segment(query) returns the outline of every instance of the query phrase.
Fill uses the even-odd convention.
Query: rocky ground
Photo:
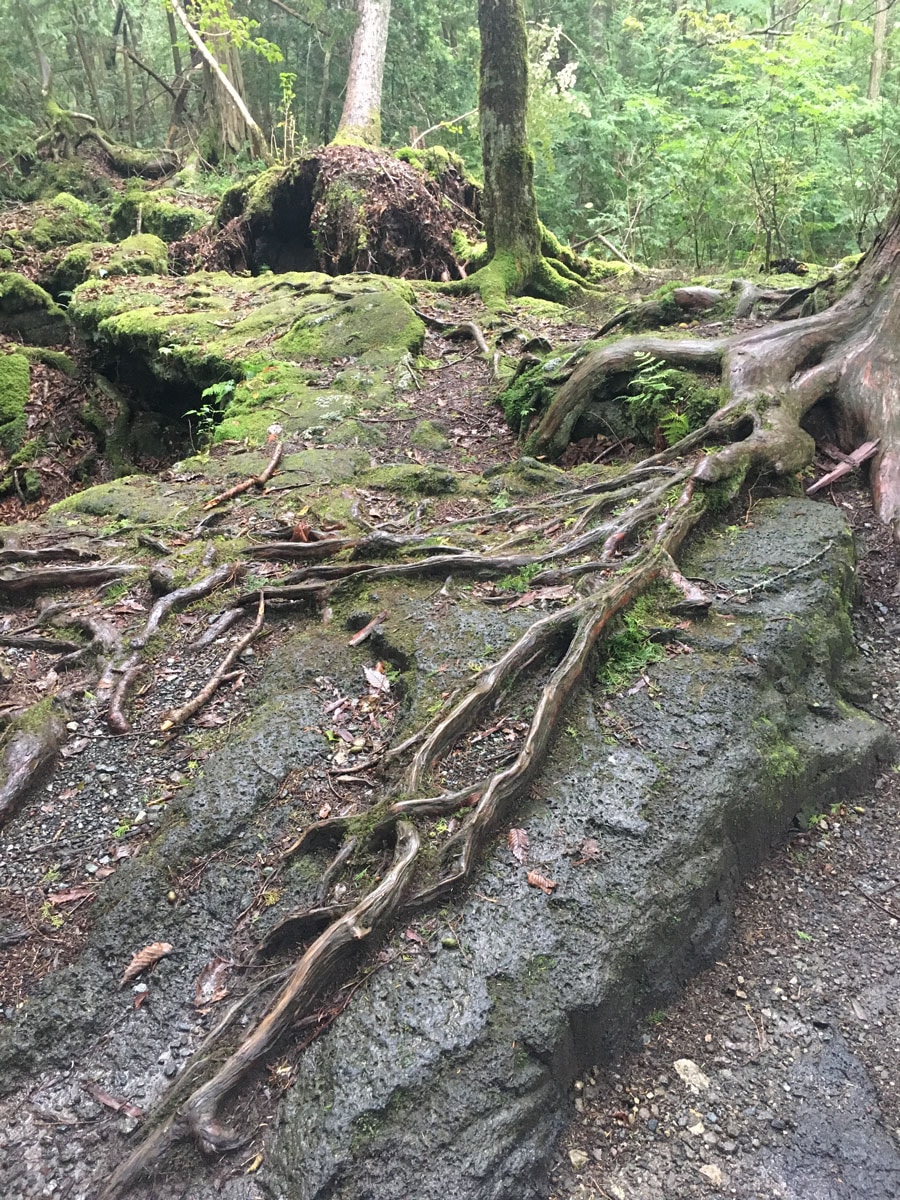
[[[733,936],[713,968],[689,984],[677,1004],[649,1015],[637,1049],[613,1066],[590,1071],[574,1083],[572,1120],[551,1172],[550,1200],[681,1200],[719,1195],[749,1200],[886,1200],[900,1195],[900,863],[900,772],[896,766],[883,773],[871,793],[835,807],[795,832],[773,860],[747,880],[740,891]],[[897,612],[898,551],[887,531],[873,520],[866,495],[849,487],[833,497],[854,525],[860,557],[860,594],[855,611],[856,641],[876,680],[871,711],[900,733],[900,619]]]
[[[325,346],[296,340],[263,370],[229,386],[244,398],[222,427],[230,436],[199,455],[201,405],[160,462],[133,461],[158,479],[118,481],[84,376],[40,360],[22,417],[26,431],[47,433],[30,482],[19,472],[2,510],[9,559],[62,542],[81,558],[137,562],[134,575],[80,595],[65,624],[13,596],[0,617],[2,708],[55,696],[62,706],[59,760],[4,827],[5,872],[0,889],[0,1044],[8,1079],[0,1116],[0,1194],[92,1199],[98,1181],[200,1046],[226,995],[284,911],[355,897],[383,874],[388,859],[353,862],[337,883],[323,846],[305,863],[289,864],[299,831],[331,816],[359,816],[378,794],[379,778],[354,771],[360,750],[376,758],[401,729],[398,712],[438,713],[457,679],[465,680],[539,614],[566,599],[572,586],[528,591],[528,577],[461,585],[444,574],[415,585],[383,579],[346,601],[326,595],[301,634],[291,606],[267,612],[267,627],[197,718],[172,732],[163,718],[201,686],[250,624],[214,632],[218,612],[238,596],[237,569],[211,599],[176,612],[145,648],[146,670],[127,699],[132,731],[113,735],[100,685],[101,646],[64,667],[38,627],[83,640],[83,616],[101,613],[107,636],[123,644],[141,628],[160,590],[249,559],[255,589],[287,576],[264,551],[266,541],[317,542],[342,533],[416,538],[434,529],[473,550],[527,546],[560,487],[642,453],[623,436],[589,435],[566,456],[574,476],[524,458],[495,403],[492,357],[439,330],[483,317],[475,302],[416,296],[429,327],[421,358],[409,297],[381,294],[391,337],[401,314],[413,332],[383,360],[348,357],[344,310],[375,303],[357,277],[302,300],[311,327],[344,330]],[[733,845],[761,847],[803,802],[755,789],[762,808],[736,832],[715,807],[727,785],[743,807],[742,763],[805,775],[813,758],[779,694],[776,742],[744,740],[711,785],[719,713],[709,699],[702,729],[681,699],[708,686],[707,653],[736,681],[719,707],[751,726],[777,652],[808,662],[810,678],[792,679],[807,726],[824,722],[839,664],[814,679],[841,633],[840,584],[813,565],[846,540],[830,513],[804,500],[755,547],[754,582],[788,551],[787,587],[765,612],[728,609],[742,575],[724,576],[710,621],[683,621],[642,668],[616,714],[587,687],[549,762],[592,794],[601,775],[611,791],[593,829],[573,785],[565,814],[535,792],[517,819],[530,823],[536,865],[557,878],[531,883],[499,839],[477,889],[419,923],[400,922],[359,975],[304,1016],[291,1047],[237,1103],[238,1123],[254,1131],[244,1156],[175,1164],[153,1197],[272,1196],[301,1159],[320,1196],[350,1195],[329,1157],[340,1152],[366,1198],[412,1195],[380,1138],[385,1110],[406,1130],[406,1178],[420,1179],[419,1121],[433,1133],[426,1195],[443,1194],[438,1167],[494,1197],[491,1170],[514,1190],[532,1175],[534,1126],[553,1137],[563,1067],[550,1064],[582,983],[585,1011],[606,998],[587,978],[596,961],[638,991],[641,970],[669,977],[710,956],[688,936],[728,907]],[[889,773],[871,798],[835,803],[743,892],[734,946],[673,1010],[651,1014],[637,1058],[577,1081],[576,1118],[553,1176],[555,1198],[691,1196],[719,1188],[740,1196],[835,1196],[864,1194],[895,1195],[891,945],[898,919]],[[220,329],[227,366],[236,309],[245,321],[273,281],[230,280],[228,296],[170,278],[159,283],[151,333],[130,328],[131,284],[109,318],[107,284],[82,290],[82,332],[104,329],[106,365],[169,367],[194,405],[211,336]],[[866,543],[858,640],[880,678],[873,709],[894,723],[893,593],[898,565],[886,533],[872,525],[861,493],[836,493]],[[547,992],[547,1027],[521,1038],[520,983],[509,984],[512,1024],[494,1039],[509,1060],[497,1068],[469,1028],[504,1005],[474,985],[470,959],[497,957],[489,983],[508,982],[517,952],[530,955],[529,988]],[[531,699],[520,685],[448,761],[446,781],[505,763],[527,727]],[[566,326],[538,305],[498,339],[498,354],[584,339],[596,325],[588,313]],[[691,879],[675,805],[710,800],[715,848]],[[595,924],[574,981],[554,962],[580,887]],[[623,912],[638,899],[675,932],[651,967]],[[798,634],[788,600],[799,580],[832,593],[821,628]],[[437,1088],[402,1051],[411,1028],[444,1072]],[[463,1086],[484,1109],[457,1129],[439,1109]],[[261,472],[279,438],[286,454],[269,488],[221,492]],[[243,346],[267,346],[294,321],[295,297]],[[155,970],[121,980],[135,951],[166,942]],[[75,464],[94,490],[49,514],[43,510],[65,492]],[[666,782],[651,755],[673,747],[690,778]],[[737,513],[721,558],[754,526],[752,503]],[[822,535],[800,551],[788,528],[802,514]],[[628,864],[646,842],[652,880],[636,887]],[[281,371],[265,409],[250,405],[270,369]],[[428,828],[435,845],[452,834],[456,816]],[[667,693],[648,664],[675,662]],[[552,516],[537,532],[560,537],[567,521]],[[309,1081],[316,1070],[334,1099],[326,1105]],[[78,404],[79,423],[60,437],[61,418]],[[399,980],[413,997],[397,1018]],[[805,596],[811,626],[822,596]],[[526,1135],[505,1119],[519,1107]]]

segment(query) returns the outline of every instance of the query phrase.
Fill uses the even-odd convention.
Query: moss
[[[45,290],[16,272],[0,271],[0,333],[10,334],[32,344],[53,343],[65,340],[68,336],[68,324],[64,313]]]
[[[454,493],[460,489],[460,481],[454,472],[437,466],[422,466],[410,464],[401,464],[394,466],[380,467],[366,473],[361,482],[365,487],[377,487],[388,491],[402,493],[417,493],[425,495],[440,495]]]
[[[91,206],[66,192],[61,192],[50,201],[39,206],[41,214],[28,231],[26,237],[34,247],[40,250],[47,250],[54,246],[67,245],[77,242],[99,240],[102,236],[102,228]]]
[[[0,248],[0,268],[5,268],[11,266],[13,262],[13,256],[12,251],[6,248]]]
[[[410,444],[418,448],[435,452],[443,451],[449,448],[450,442],[446,434],[446,430],[442,423],[429,420],[423,420],[415,425],[410,435]]]
[[[58,296],[72,291],[87,279],[136,275],[142,276],[168,273],[168,253],[165,244],[152,234],[141,234],[126,239],[118,244],[103,242],[85,242],[76,244],[42,279],[49,291]]]
[[[532,417],[535,413],[543,410],[549,403],[553,395],[553,388],[547,385],[545,369],[541,363],[523,371],[498,395],[498,400],[503,410],[506,421],[518,436],[523,437]]]
[[[13,353],[0,356],[0,426],[23,416],[30,392],[30,368],[27,356],[20,353]]]
[[[110,235],[116,241],[122,241],[136,234],[139,227],[142,234],[152,234],[167,243],[174,242],[209,223],[209,216],[201,210],[162,199],[159,191],[149,194],[130,189],[113,209],[110,222]]]

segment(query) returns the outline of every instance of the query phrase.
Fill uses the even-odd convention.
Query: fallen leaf
[[[94,873],[94,878],[98,880],[102,880],[110,876],[115,873],[115,867],[109,865],[98,867],[98,870]]]
[[[220,957],[216,957],[205,965],[200,972],[195,987],[194,1005],[198,1009],[205,1009],[219,1002],[229,994],[225,982],[228,970],[233,966],[233,962]]]
[[[407,941],[410,941],[420,945],[425,946],[426,942],[418,932],[411,928],[407,928],[404,935]]]
[[[508,837],[508,843],[509,849],[512,855],[519,863],[524,865],[526,860],[529,847],[529,839],[527,833],[524,829],[514,827],[509,830]]]
[[[81,753],[91,744],[91,740],[85,737],[75,739],[61,748],[60,753],[63,758],[67,759]]]
[[[367,682],[374,693],[388,693],[390,690],[390,682],[387,676],[381,668],[382,664],[378,663],[375,668],[365,667],[363,669]]]
[[[712,1185],[718,1188],[724,1183],[724,1176],[722,1170],[717,1166],[713,1164],[706,1164],[698,1169],[700,1174],[704,1176]]]
[[[255,1173],[259,1168],[263,1161],[263,1154],[260,1152],[255,1155],[246,1168],[246,1174]]]
[[[596,839],[590,838],[586,838],[582,843],[580,847],[580,858],[576,860],[573,865],[580,866],[590,861],[597,861],[601,856],[601,851],[599,843]]]
[[[153,942],[135,954],[125,971],[119,985],[120,988],[173,951],[173,946],[165,942]]]
[[[694,1093],[709,1089],[710,1081],[694,1061],[685,1058],[677,1060],[673,1063],[674,1068],[680,1077]]]
[[[139,1119],[143,1117],[143,1110],[127,1101],[113,1096],[96,1084],[89,1083],[84,1085],[85,1092],[98,1103],[113,1110],[134,1118]]]
[[[65,904],[84,899],[88,897],[93,898],[95,894],[89,887],[81,886],[58,892],[49,896],[48,900],[51,905]]]
[[[557,883],[547,877],[536,871],[529,871],[526,877],[528,884],[534,888],[538,888],[548,895],[552,893],[557,887]]]

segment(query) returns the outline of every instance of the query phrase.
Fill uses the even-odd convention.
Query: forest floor
[[[712,1194],[839,1200],[900,1195],[900,1159],[891,1141],[900,1126],[900,978],[895,974],[900,895],[900,829],[894,819],[900,776],[887,772],[870,798],[825,815],[744,886],[734,939],[715,968],[690,986],[672,1009],[651,1015],[639,1054],[578,1080],[573,1097],[577,1110],[552,1173],[552,1200],[680,1200]],[[290,619],[271,614],[268,635],[242,655],[238,675],[195,719],[193,736],[158,737],[160,716],[205,682],[232,636],[197,652],[193,645],[212,615],[188,609],[176,615],[131,706],[136,733],[121,738],[109,734],[88,673],[67,725],[61,761],[50,786],[35,793],[4,829],[4,876],[0,890],[0,1008],[9,1020],[43,976],[77,959],[90,928],[91,909],[122,860],[142,854],[171,802],[247,714],[262,668],[290,631]],[[362,411],[358,419],[382,425],[388,436],[370,452],[375,463],[431,463],[476,475],[518,457],[517,443],[494,402],[490,365],[470,346],[430,333],[424,355],[442,365],[424,372],[392,419]],[[900,560],[886,530],[876,524],[864,492],[846,484],[832,494],[858,532],[863,551],[857,639],[878,677],[878,714],[900,731],[900,652],[895,590]],[[25,1180],[39,1168],[65,1180],[62,1194],[73,1194],[74,1166],[45,1147],[39,1093],[13,1133],[16,1196],[45,1194]],[[53,694],[61,684],[51,654],[13,646],[1,652],[0,703]],[[251,496],[230,507],[222,532],[258,539],[273,523],[315,519],[316,490],[280,493],[266,514]],[[28,430],[50,429],[77,398],[77,384],[43,367],[34,373]],[[90,1137],[106,1138],[115,1119],[133,1121],[131,1100],[74,1082],[72,1104]],[[354,512],[372,529],[418,529],[418,500],[356,488]],[[39,521],[47,503],[68,491],[68,448],[49,439],[44,499],[30,506],[11,496],[0,509],[4,522]],[[139,583],[117,586],[103,617],[121,633],[142,620],[153,602],[142,571]],[[84,521],[68,537],[135,560],[134,528],[101,528]],[[266,907],[267,870],[284,846],[273,842],[263,857],[227,863],[255,879],[248,920]],[[528,335],[575,344],[597,327],[590,319],[563,326],[533,316],[518,319]],[[429,501],[427,521],[450,521],[487,511],[483,497],[449,496]],[[218,851],[170,882],[172,907],[187,903],[206,872],[225,863]],[[627,458],[636,450],[600,437],[573,448],[567,463]],[[307,794],[307,820],[325,817],[354,790],[337,797],[328,779]],[[425,419],[443,423],[447,444],[420,449],[409,435]],[[695,1063],[708,1082],[692,1095],[673,1064],[682,1058]],[[440,309],[456,321],[479,319],[475,301]],[[337,723],[326,679],[321,689],[322,731]],[[168,469],[163,476],[173,490],[206,482]],[[216,458],[240,451],[224,445],[210,454],[208,487],[214,491]],[[110,953],[123,968],[137,947],[124,941]],[[19,610],[3,617],[3,632],[23,632]],[[379,738],[391,737],[390,705],[383,706]],[[162,1070],[170,1079],[180,1067],[172,1051]],[[175,560],[190,549],[171,537]],[[298,784],[288,777],[275,804]],[[75,696],[76,673],[61,676]]]
[[[883,772],[872,791],[797,830],[765,866],[750,876],[740,888],[734,933],[714,967],[688,984],[678,1002],[651,1015],[638,1035],[640,1046],[614,1065],[590,1071],[574,1083],[572,1120],[551,1170],[550,1200],[690,1200],[719,1195],[749,1200],[883,1200],[900,1195],[900,781],[900,767]],[[871,668],[875,684],[871,711],[900,735],[900,617],[897,607],[900,554],[887,529],[875,521],[867,492],[849,485],[835,490],[832,497],[854,527],[860,558],[855,624],[858,647]]]

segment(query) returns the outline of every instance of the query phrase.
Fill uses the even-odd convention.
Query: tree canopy
[[[629,0],[530,2],[526,4],[530,60],[529,141],[535,157],[535,183],[541,220],[565,241],[610,240],[629,259],[707,267],[742,264],[752,257],[838,258],[868,245],[893,196],[900,146],[896,31],[890,11],[885,22],[875,0],[855,9],[833,0],[815,8],[729,0],[711,9],[692,0],[678,7]],[[215,165],[260,155],[262,146],[251,137],[239,145],[220,112],[228,106],[186,32],[162,0],[141,0],[110,7],[93,0],[75,7],[57,0],[23,0],[0,9],[0,163],[48,131],[47,103],[91,115],[108,138],[141,147],[190,146]],[[359,10],[355,0],[324,5],[320,0],[194,0],[184,10],[261,127],[269,152],[279,159],[334,138],[343,109]],[[477,106],[479,39],[476,3],[395,0],[390,17],[381,109],[382,140],[386,146],[442,145],[460,154],[476,174],[480,172]]]

